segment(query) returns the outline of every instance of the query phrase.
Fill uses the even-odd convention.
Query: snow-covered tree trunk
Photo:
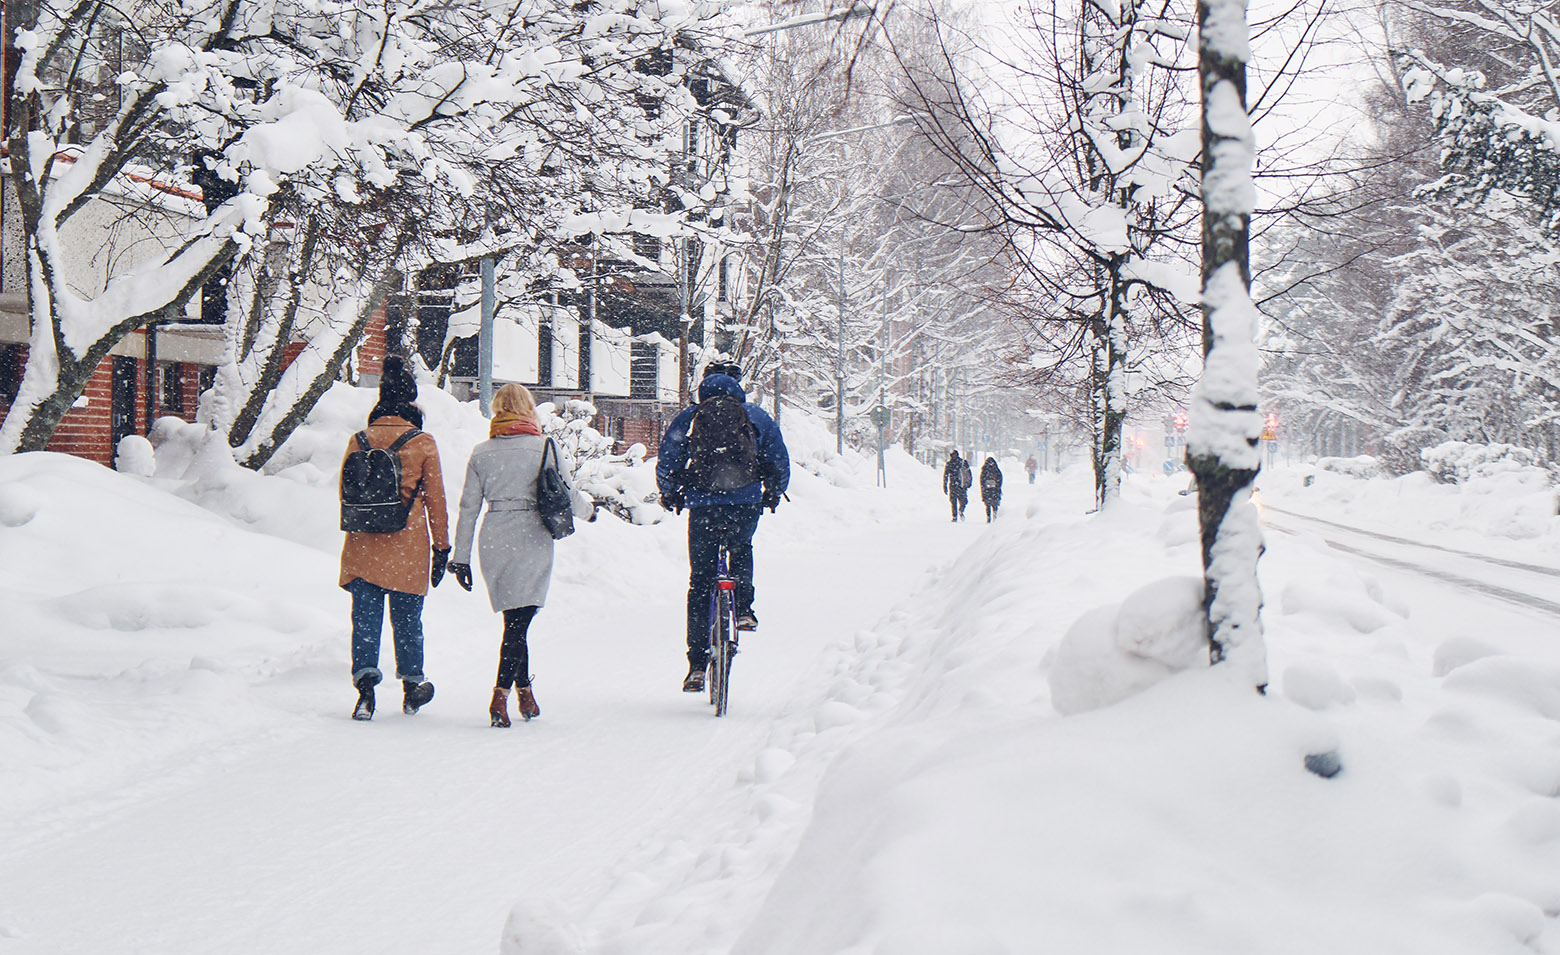
[[[295,243],[277,242],[244,268],[236,270],[229,286],[227,336],[224,360],[217,377],[212,425],[223,433],[230,447],[244,447],[283,376],[287,363],[287,353],[309,285],[308,279],[315,265],[322,224],[314,217],[306,216],[297,224],[302,239]]]
[[[1245,0],[1199,0],[1199,71],[1202,93],[1202,300],[1204,371],[1191,399],[1187,460],[1197,479],[1210,661],[1235,663],[1259,688],[1267,683],[1265,651],[1260,622],[1261,596],[1257,571],[1263,541],[1250,490],[1260,464],[1259,440],[1262,426],[1257,387],[1259,355],[1254,341],[1258,314],[1250,296],[1249,223],[1256,196],[1252,180],[1254,142],[1246,106],[1246,66],[1250,52]]]

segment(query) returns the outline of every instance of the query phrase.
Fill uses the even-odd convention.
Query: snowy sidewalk
[[[757,539],[760,631],[746,638],[734,672],[732,713],[718,722],[702,697],[682,694],[682,611],[686,566],[682,523],[635,529],[606,518],[561,545],[553,598],[533,628],[532,654],[543,718],[503,732],[488,727],[484,716],[500,627],[483,599],[444,585],[427,605],[428,671],[439,696],[415,719],[402,716],[390,686],[379,716],[367,726],[347,720],[353,693],[345,678],[345,600],[321,572],[331,563],[298,549],[291,592],[308,605],[339,608],[341,620],[310,617],[331,633],[301,633],[294,666],[180,673],[177,692],[192,678],[199,689],[162,742],[172,756],[137,763],[134,753],[119,753],[120,779],[111,793],[78,781],[10,832],[0,859],[0,952],[467,952],[494,951],[514,902],[539,897],[571,909],[603,890],[602,876],[633,847],[650,843],[746,770],[776,719],[816,693],[823,650],[871,624],[932,565],[946,561],[981,533],[975,524],[948,525],[933,494],[902,491],[880,507],[867,489],[843,495],[829,488],[811,510],[794,503],[764,522]],[[222,727],[237,711],[244,715],[225,732],[204,736],[190,725],[204,712]],[[173,500],[163,521],[207,522],[200,511]],[[87,695],[112,694],[111,672],[83,679]],[[174,643],[156,669],[174,670],[188,643]],[[110,721],[136,716],[105,709],[82,715]]]

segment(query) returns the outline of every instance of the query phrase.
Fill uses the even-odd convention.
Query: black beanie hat
[[[379,402],[384,405],[395,405],[410,404],[417,399],[417,385],[415,379],[406,366],[403,358],[392,354],[384,359],[379,389]]]
[[[379,387],[379,400],[368,416],[370,423],[381,417],[392,416],[403,418],[418,428],[422,427],[423,417],[421,411],[413,403],[417,396],[417,385],[414,377],[402,357],[391,355],[384,359]]]

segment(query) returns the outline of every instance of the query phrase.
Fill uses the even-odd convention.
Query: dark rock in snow
[[[1322,778],[1332,778],[1342,771],[1341,760],[1336,750],[1322,753],[1307,754],[1304,759],[1304,765],[1306,770]]]

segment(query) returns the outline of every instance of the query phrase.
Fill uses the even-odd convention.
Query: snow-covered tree
[[[1229,661],[1261,687],[1267,684],[1266,657],[1260,621],[1261,595],[1256,569],[1262,550],[1261,530],[1250,489],[1262,461],[1258,447],[1263,421],[1258,405],[1257,311],[1250,296],[1249,227],[1256,196],[1251,176],[1256,153],[1246,103],[1246,65],[1251,53],[1245,0],[1198,0],[1199,71],[1203,101],[1201,188],[1203,204],[1202,293],[1204,370],[1192,396],[1187,435],[1187,461],[1197,480],[1210,659],[1213,664]]]
[[[1031,363],[1045,375],[1059,377],[1057,366],[1082,362],[1094,448],[1097,501],[1106,507],[1119,493],[1122,424],[1128,411],[1128,372],[1134,353],[1186,321],[1177,297],[1195,298],[1187,240],[1197,209],[1189,174],[1198,146],[1189,93],[1177,77],[1190,29],[1187,15],[1141,3],[1080,4],[1075,8],[1028,6],[981,55],[997,69],[973,70],[972,54],[981,48],[939,14],[931,18],[941,62],[927,63],[902,55],[913,103],[929,115],[928,134],[958,171],[986,219],[982,227],[1005,236],[1013,283],[1008,305],[1032,331],[1036,323],[1056,323],[1059,331],[1042,336],[1061,347]]]
[[[627,2],[444,6],[215,0],[177,8],[146,8],[138,59],[117,74],[124,105],[87,138],[75,118],[84,88],[61,78],[106,58],[100,24],[117,15],[109,5],[90,1],[63,10],[45,7],[16,34],[25,51],[12,104],[12,153],[28,242],[33,345],[23,389],[0,436],[11,447],[39,447],[107,351],[123,336],[155,318],[169,317],[237,252],[252,253],[257,277],[230,306],[241,332],[216,407],[231,417],[219,423],[248,464],[262,463],[334,378],[397,273],[434,260],[436,245],[486,243],[489,252],[557,240],[548,230],[581,211],[591,195],[624,202],[668,183],[666,131],[677,126],[691,101],[677,56],[664,71],[644,67],[655,51],[694,48],[706,9],[696,5],[672,9]],[[65,220],[136,167],[151,164],[202,184],[209,207],[171,229],[168,255],[112,280],[103,295],[83,301],[59,234]],[[275,356],[311,282],[327,286],[306,359],[279,373]],[[61,144],[85,137],[85,147],[62,173]],[[284,234],[275,214],[284,204],[295,214]]]

